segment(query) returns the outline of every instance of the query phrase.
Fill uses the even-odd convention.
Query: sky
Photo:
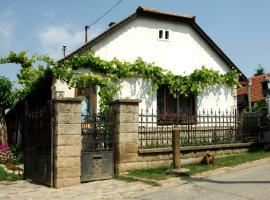
[[[106,29],[111,21],[119,21],[134,12],[138,6],[146,6],[168,12],[191,15],[196,16],[196,21],[201,27],[225,53],[248,78],[255,73],[255,69],[260,65],[264,67],[266,72],[270,72],[270,59],[269,55],[270,51],[270,0],[264,0],[170,0],[122,0],[112,11],[96,24],[90,28],[89,35],[90,39],[96,36]],[[10,51],[20,52],[25,50],[31,55],[35,53],[40,54],[46,54],[57,60],[62,57],[62,46],[67,45],[67,54],[81,46],[84,42],[84,26],[90,24],[115,4],[119,0],[48,0],[44,1],[40,0],[0,0],[0,57],[8,55]],[[16,80],[16,74],[19,70],[19,66],[11,64],[0,65],[0,76],[6,76],[12,80]]]

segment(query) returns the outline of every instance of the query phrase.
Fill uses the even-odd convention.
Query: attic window
[[[169,31],[165,31],[165,39],[168,40],[169,38]]]
[[[169,40],[169,36],[170,38],[169,34],[169,30],[164,30],[160,29],[158,32],[158,39],[163,40]]]
[[[163,39],[163,30],[159,30],[159,39]]]

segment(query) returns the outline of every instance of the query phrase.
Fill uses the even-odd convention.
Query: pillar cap
[[[67,97],[63,98],[57,98],[50,100],[53,102],[81,102],[83,99],[80,97],[73,97],[75,98],[70,97]]]
[[[118,103],[122,104],[120,103],[125,104],[137,104],[142,102],[142,100],[138,99],[119,99],[115,100],[109,103],[112,105],[113,104],[120,104]]]

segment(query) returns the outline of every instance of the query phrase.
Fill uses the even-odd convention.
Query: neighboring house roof
[[[176,14],[168,13],[153,9],[139,6],[136,10],[136,12],[124,19],[118,23],[115,24],[110,27],[105,31],[96,37],[73,52],[57,62],[61,63],[66,59],[68,59],[75,55],[83,53],[89,49],[93,46],[99,41],[101,40],[109,34],[117,30],[122,28],[125,24],[129,22],[135,18],[139,16],[166,20],[178,22],[185,23],[189,24],[202,38],[221,58],[231,69],[233,68],[237,69],[240,74],[240,79],[242,80],[246,80],[247,78],[225,54],[213,41],[200,27],[195,21],[195,16],[180,15]]]
[[[257,76],[254,76],[250,78],[251,82],[250,92],[251,94],[251,102],[256,102],[265,99],[264,94],[263,96],[262,86],[262,82],[266,76],[270,78],[270,73],[266,74]],[[237,95],[246,95],[247,93],[247,82],[243,82],[243,87],[239,88],[237,91]]]

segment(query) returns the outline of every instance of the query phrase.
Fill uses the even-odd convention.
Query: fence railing
[[[139,149],[158,148],[167,148],[172,146],[172,132],[173,128],[180,128],[180,136],[181,146],[197,146],[221,144],[241,143],[250,142],[258,142],[260,139],[260,129],[262,118],[261,113],[255,113],[251,115],[239,115],[236,109],[230,112],[226,111],[203,111],[199,112],[195,115],[180,114],[168,113],[156,114],[152,111],[145,110],[145,112],[141,111],[139,115]]]
[[[113,117],[111,114],[107,114],[101,113],[102,114],[82,115],[81,116],[81,126],[82,134],[81,132],[82,140],[82,152],[90,152],[107,151],[111,151],[113,148]]]

